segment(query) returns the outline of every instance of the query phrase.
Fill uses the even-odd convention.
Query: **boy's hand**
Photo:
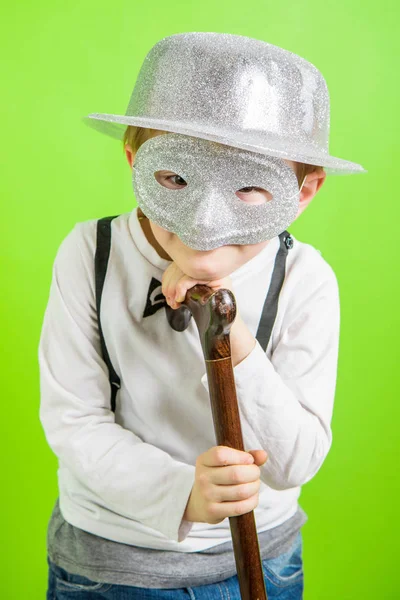
[[[232,285],[232,281],[229,276],[215,281],[197,280],[187,275],[177,266],[175,262],[172,262],[165,271],[162,277],[162,290],[167,302],[173,309],[177,309],[181,304],[184,301],[187,291],[197,284],[204,284],[215,290],[226,288],[233,292]]]
[[[216,525],[227,517],[242,515],[251,511],[258,505],[259,498],[258,493],[260,486],[260,473],[259,466],[265,463],[268,457],[267,453],[263,450],[253,450],[244,452],[225,446],[215,446],[197,457],[196,463],[195,480],[183,517],[186,520],[193,522],[204,522]]]

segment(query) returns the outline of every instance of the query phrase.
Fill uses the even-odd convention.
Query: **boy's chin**
[[[196,261],[187,261],[184,265],[180,266],[181,270],[189,276],[200,281],[215,281],[227,277],[235,268],[234,266],[230,267],[225,265],[220,268],[215,263],[211,265],[201,264],[196,263]]]
[[[189,276],[195,279],[207,281],[212,281],[221,279],[230,275],[237,267],[237,257],[233,246],[221,246],[211,250],[204,251],[195,249],[185,246],[184,249],[180,248],[173,259],[180,269]],[[179,243],[183,244],[181,239]]]

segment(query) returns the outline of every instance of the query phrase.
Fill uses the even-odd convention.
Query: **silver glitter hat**
[[[102,113],[92,113],[83,118],[83,122],[96,130],[121,140],[128,124],[188,135],[263,154],[324,167],[327,174],[339,175],[366,172],[362,165],[329,155],[330,100],[327,85],[323,76],[313,64],[289,51],[263,41],[238,35],[209,32],[188,32],[165,37],[153,46],[146,56],[138,75],[125,115]]]

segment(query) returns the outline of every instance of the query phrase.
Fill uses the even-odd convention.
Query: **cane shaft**
[[[231,357],[229,358],[206,362],[212,412],[217,444],[230,447],[244,451],[243,441],[232,366]],[[250,512],[234,517],[229,517],[236,567],[242,600],[263,600],[267,598],[261,561],[254,512]]]
[[[187,292],[184,304],[191,310],[198,328],[206,365],[212,413],[217,445],[223,445],[244,451],[243,441],[231,355],[229,332],[236,315],[236,304],[234,296],[229,290],[222,289],[216,292],[204,285],[197,285]],[[259,548],[254,512],[251,511],[242,515],[229,518],[233,548],[241,596],[241,600],[267,600],[264,577]]]

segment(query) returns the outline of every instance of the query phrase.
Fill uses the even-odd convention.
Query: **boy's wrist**
[[[198,518],[198,516],[194,507],[194,484],[193,486],[183,515],[183,520],[184,520],[191,522],[201,522]]]
[[[235,319],[231,327],[230,334],[230,341],[232,365],[234,367],[244,360],[252,351],[256,345],[256,341],[238,312]]]

